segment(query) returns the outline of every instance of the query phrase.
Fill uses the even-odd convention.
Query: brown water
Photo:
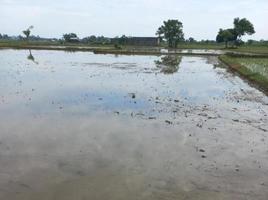
[[[138,199],[144,200],[167,199],[198,199],[202,200],[243,199],[267,200],[268,196],[268,98],[258,90],[250,86],[219,63],[216,57],[175,57],[95,55],[91,53],[72,53],[52,51],[32,51],[29,56],[29,51],[1,50],[0,56],[0,200],[98,200],[109,199],[113,200]]]

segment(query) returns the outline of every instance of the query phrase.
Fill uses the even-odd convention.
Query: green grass
[[[114,47],[111,45],[90,45],[79,43],[80,44],[74,43],[65,43],[63,44],[59,42],[36,41],[28,41],[30,42],[24,41],[6,41],[0,40],[0,49],[3,48],[23,49],[28,49],[47,50],[55,50],[74,51],[92,51],[96,49],[101,49],[105,50],[106,49],[110,49]]]
[[[224,49],[225,46],[222,44],[216,44],[218,43],[213,44],[199,43],[180,43],[177,48],[182,49]]]
[[[241,75],[251,81],[257,84],[263,89],[267,92],[268,92],[268,58],[253,58],[239,57],[235,57],[224,55],[220,55],[219,59]]]
[[[25,49],[29,48],[38,49],[65,50],[63,49],[56,49],[59,48],[67,47],[72,50],[81,50],[81,47],[86,49],[82,49],[85,51],[94,49],[103,50],[127,51],[132,52],[130,51],[150,52],[155,53],[153,52],[158,52],[160,48],[168,48],[165,46],[158,46],[154,47],[148,46],[122,46],[122,49],[117,49],[111,44],[107,44],[103,45],[101,44],[97,44],[91,45],[93,44],[73,43],[65,43],[63,44],[58,41],[53,42],[43,41],[20,41],[4,40],[0,40],[0,48],[12,48]],[[225,49],[224,44],[210,43],[179,43],[177,49],[194,49],[221,50],[234,51],[232,52],[243,53],[264,54],[268,56],[268,46],[246,45],[236,48]]]
[[[9,47],[16,46],[26,46],[30,45],[41,46],[49,45],[52,46],[83,46],[115,46],[113,45],[101,45],[103,44],[97,45],[94,44],[94,45],[79,43],[67,43],[61,44],[61,43],[57,41],[53,42],[43,41],[28,41],[30,42],[24,41],[20,41],[4,40],[0,40],[0,47],[3,46],[11,46]],[[181,43],[178,45],[178,49],[223,49],[224,47],[225,46],[221,44],[217,44],[195,43]],[[166,46],[153,47],[143,46],[122,46],[125,48],[157,48],[161,47],[165,48]]]
[[[268,46],[260,46],[252,45],[248,45],[246,46],[242,46],[236,49],[232,49],[232,50],[237,52],[252,53],[264,54],[268,54]]]
[[[157,54],[157,55],[161,54],[160,50],[166,46],[119,46],[122,48],[118,49],[113,45],[95,45],[79,43],[65,43],[63,44],[59,42],[35,41],[6,41],[0,40],[0,48],[28,49],[58,50],[83,51],[94,51],[97,53],[103,53],[134,54],[132,53],[139,54],[151,55]],[[221,49],[222,47],[221,45],[213,44],[187,44],[183,43],[178,46],[178,49]]]
[[[180,49],[218,49],[225,50],[238,52],[245,53],[263,54],[267,54],[268,56],[268,44],[267,46],[263,45],[245,45],[235,48],[229,48],[225,49],[225,45],[223,44],[215,44],[197,43],[190,44],[188,43],[182,43],[178,45],[179,50]]]
[[[235,62],[236,62],[244,66],[248,69],[253,73],[257,73],[263,76],[267,79],[268,79],[268,58],[233,58]]]
[[[16,47],[32,45],[38,46],[47,45],[53,45],[57,46],[61,44],[58,42],[54,42],[38,41],[28,41],[30,42],[24,41],[20,41],[4,40],[0,40],[0,47]]]

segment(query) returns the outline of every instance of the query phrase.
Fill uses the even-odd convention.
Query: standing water
[[[229,199],[249,199],[266,200],[268,195],[268,97],[231,72],[214,57],[162,56],[130,56],[96,55],[88,52],[38,51],[14,50],[0,50],[0,199],[11,200],[105,200],[119,200],[192,199],[208,200]]]

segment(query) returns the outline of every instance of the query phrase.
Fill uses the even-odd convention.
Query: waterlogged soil
[[[180,57],[128,56],[96,55],[84,52],[70,53],[55,51],[1,50],[0,56],[0,199],[7,200],[122,200],[189,199],[210,200],[241,199],[268,200],[268,98],[220,64],[216,57]]]

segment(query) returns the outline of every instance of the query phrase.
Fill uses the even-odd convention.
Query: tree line
[[[216,40],[207,40],[197,41],[192,37],[185,39],[183,29],[183,23],[176,19],[171,19],[163,22],[163,24],[156,30],[156,35],[162,43],[167,44],[171,48],[176,48],[179,43],[204,43],[208,44],[221,43],[225,43],[226,49],[230,43],[234,46],[238,46],[243,44],[242,37],[245,35],[251,35],[255,33],[254,25],[250,21],[245,18],[235,18],[233,22],[233,27],[226,29],[220,29],[216,37]],[[61,43],[74,43],[97,44],[111,44],[113,40],[119,45],[123,45],[127,43],[128,38],[125,34],[120,37],[110,38],[102,36],[97,36],[93,35],[80,39],[76,33],[65,33],[61,39],[54,39]],[[35,40],[42,39],[38,36],[34,36],[30,34],[34,27],[31,26],[22,32],[24,36],[18,36],[19,40]],[[256,44],[260,44],[267,45],[268,41],[260,40],[262,41],[248,40],[247,44],[251,45]],[[0,39],[10,39],[8,35],[5,34],[1,35],[0,33]]]
[[[218,34],[216,37],[216,42],[220,43],[224,42],[227,49],[228,45],[231,41],[233,45],[238,46],[242,44],[243,42],[241,38],[246,34],[251,35],[255,33],[255,30],[253,25],[250,21],[245,18],[241,19],[239,18],[235,18],[233,24],[234,24],[234,28],[224,29],[220,29]],[[167,43],[169,47],[173,48],[177,47],[179,43],[185,41],[184,37],[183,28],[183,23],[177,20],[167,20],[169,21],[164,21],[162,26],[159,27],[156,33],[156,34],[160,39],[164,39]],[[194,38],[189,38],[189,42],[194,42]]]
[[[216,41],[202,41],[202,43],[215,43],[213,42],[221,43],[225,43],[225,47],[228,48],[228,43],[232,42],[232,46],[238,46],[243,45],[242,36],[246,35],[251,35],[255,33],[254,25],[250,21],[245,18],[239,19],[241,18],[235,18],[233,23],[235,27],[227,29],[220,29],[216,37]],[[177,48],[178,44],[182,42],[193,43],[197,43],[197,41],[192,37],[185,39],[183,29],[183,23],[178,20],[174,19],[169,19],[171,20],[164,21],[162,25],[157,29],[156,34],[160,41],[167,43],[168,47],[173,48]],[[68,34],[64,34],[63,37],[65,41],[70,42],[72,38],[78,38],[76,34],[72,33]],[[87,42],[93,42],[99,39],[94,36],[91,36],[86,38],[82,39],[82,41]],[[119,44],[124,45],[128,37],[124,35],[117,40]],[[256,41],[252,40],[248,40],[248,44],[256,44]],[[110,41],[108,39],[106,40],[103,36],[102,40],[106,41]],[[259,41],[265,44],[265,41]]]

